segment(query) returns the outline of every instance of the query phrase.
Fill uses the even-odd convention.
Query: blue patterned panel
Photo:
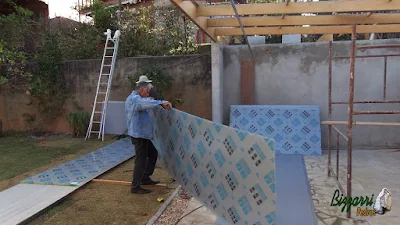
[[[132,144],[130,139],[125,138],[92,152],[73,160],[69,161],[50,169],[21,181],[21,183],[27,183],[51,185],[78,186],[82,185],[112,168],[134,156],[134,147]]]
[[[321,144],[321,137],[320,114],[318,106],[294,105],[231,105],[230,126],[234,128],[264,136],[275,140],[276,154],[291,154],[314,155],[322,155]],[[257,157],[261,157],[258,153],[254,153]]]
[[[182,187],[209,208],[230,224],[245,224],[250,225],[262,221],[266,222],[266,218],[274,220],[271,216],[275,214],[275,206],[276,196],[274,188],[275,181],[274,177],[275,171],[275,155],[273,140],[265,137],[219,124],[174,109],[170,111],[159,108],[151,111],[155,126],[154,128],[155,138],[153,142],[159,152],[159,164],[167,169],[174,179],[180,183]]]

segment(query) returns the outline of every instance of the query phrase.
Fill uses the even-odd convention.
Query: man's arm
[[[139,98],[135,98],[132,102],[133,110],[136,111],[144,110],[153,108],[165,103],[167,103],[167,101],[159,100],[154,100],[149,98],[145,98],[137,97]]]

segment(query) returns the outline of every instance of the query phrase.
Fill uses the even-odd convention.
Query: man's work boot
[[[137,187],[139,188],[131,188],[131,193],[140,194],[147,194],[151,192],[151,190],[140,188],[142,187]]]
[[[141,181],[141,185],[154,185],[160,183],[159,181],[154,181],[149,178],[150,179],[146,179]]]

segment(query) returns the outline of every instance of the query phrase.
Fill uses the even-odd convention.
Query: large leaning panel
[[[252,225],[275,224],[276,210],[275,177],[275,153],[273,147],[273,140],[261,136],[206,120],[175,109],[167,110],[159,108],[150,111],[154,121],[154,144],[159,151],[159,161],[182,186],[186,190],[203,203],[211,210],[232,224],[248,224]]]

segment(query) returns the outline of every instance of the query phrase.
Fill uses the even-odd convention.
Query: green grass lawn
[[[174,183],[170,184],[168,188],[156,186],[148,187],[154,191],[146,195],[134,195],[130,193],[130,186],[115,185],[89,182],[89,183],[75,191],[67,197],[59,204],[45,211],[28,224],[33,225],[46,225],[85,224],[91,225],[100,224],[118,224],[141,225],[146,223],[156,212],[161,204],[157,200],[158,197],[168,198],[178,184]],[[69,161],[96,150],[111,143],[117,141],[110,136],[106,136],[104,142],[95,138],[85,141],[81,138],[73,138],[65,136],[46,137],[43,142],[34,139],[28,138],[21,133],[7,133],[0,136],[0,191],[4,190],[17,184],[21,181],[29,177],[54,167],[64,162]],[[98,177],[100,179],[106,179],[128,181],[132,181],[132,171],[134,164],[134,159],[130,159]],[[154,172],[153,178],[164,183],[169,183],[173,180],[166,171],[160,168],[156,168]]]
[[[0,136],[0,181],[12,178],[16,176],[35,169],[49,164],[53,161],[61,158],[64,156],[78,153],[82,153],[93,151],[102,146],[111,143],[110,140],[103,142],[99,140],[89,140],[86,142],[82,139],[65,137],[52,140],[45,140],[42,142],[39,140],[30,139],[24,136],[23,133],[7,133]]]

